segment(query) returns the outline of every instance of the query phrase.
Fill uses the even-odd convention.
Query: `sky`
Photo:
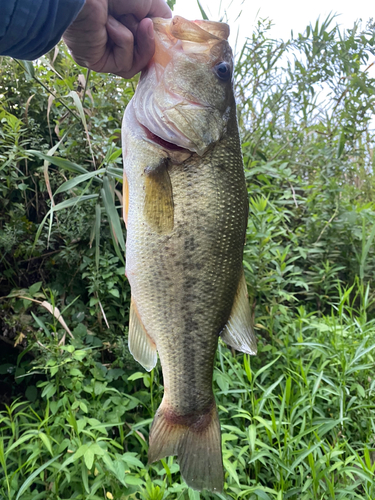
[[[238,41],[238,46],[242,45],[247,33],[251,33],[259,18],[269,18],[275,23],[269,35],[275,38],[289,39],[291,30],[296,34],[304,31],[308,24],[314,24],[319,16],[322,22],[331,13],[340,14],[334,22],[345,28],[353,28],[354,21],[360,18],[365,22],[371,18],[375,18],[375,10],[373,2],[369,0],[308,0],[303,2],[299,0],[201,0],[202,6],[211,20],[219,20],[226,9],[230,16],[229,21],[231,28],[230,42],[233,48],[236,42],[237,32],[239,28]],[[174,13],[192,20],[202,18],[196,0],[177,0],[174,9]],[[241,16],[235,21],[241,11]]]

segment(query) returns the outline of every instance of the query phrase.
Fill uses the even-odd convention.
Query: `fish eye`
[[[219,79],[223,80],[224,81],[228,81],[231,77],[231,68],[228,62],[219,62],[214,68],[215,73]]]

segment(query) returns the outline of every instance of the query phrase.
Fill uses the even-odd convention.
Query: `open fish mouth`
[[[204,21],[188,21],[176,15],[172,20],[157,18],[153,19],[155,31],[155,55],[142,73],[134,98],[134,110],[137,121],[147,132],[148,140],[168,149],[183,149],[202,156],[212,144],[218,141],[225,132],[226,119],[222,110],[217,110],[201,92],[194,94],[194,82],[191,82],[191,74],[185,69],[187,60],[191,65],[200,64],[210,71],[212,66],[225,57],[231,59],[226,39],[229,34],[229,28],[226,24]],[[177,79],[171,76],[181,66],[181,77]]]
[[[165,150],[174,151],[178,151],[191,153],[191,151],[187,150],[187,149],[177,145],[177,144],[170,142],[167,141],[160,137],[156,135],[144,126],[140,124],[140,125],[144,130],[146,134],[146,137],[149,142],[151,142]]]

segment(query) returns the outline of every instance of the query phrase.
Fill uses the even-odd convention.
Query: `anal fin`
[[[132,299],[130,309],[128,345],[129,349],[135,360],[139,362],[147,371],[151,371],[155,367],[157,360],[157,351],[155,342],[146,331],[141,321],[134,301]]]
[[[230,346],[237,350],[254,356],[257,353],[256,338],[253,331],[251,313],[248,298],[246,281],[245,280],[244,272],[242,270],[242,273],[230,316],[226,325],[221,333],[222,340]]]

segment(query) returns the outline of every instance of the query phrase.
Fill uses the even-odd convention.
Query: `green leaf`
[[[42,285],[42,281],[38,281],[40,282],[35,283],[29,287],[28,291],[30,296],[33,297],[35,293],[39,292]]]
[[[71,90],[67,96],[72,98],[76,107],[78,111],[83,125],[86,131],[87,131],[87,126],[86,119],[82,103],[77,93],[78,92]]]
[[[36,430],[34,431],[30,431],[26,433],[22,436],[16,441],[6,450],[5,455],[7,455],[16,448],[24,443],[37,436],[38,435],[38,431]]]
[[[30,154],[34,155],[54,165],[69,171],[80,174],[84,174],[88,172],[85,168],[77,164],[63,158],[52,156],[47,155],[35,150],[27,150],[26,152]]]
[[[53,456],[53,452],[52,448],[51,443],[48,437],[45,433],[41,432],[39,434],[39,438],[40,438],[47,449],[52,456]]]
[[[338,160],[341,156],[344,150],[346,139],[346,137],[344,131],[341,131],[341,132],[338,143],[336,156]]]
[[[90,470],[92,468],[95,456],[95,452],[93,448],[93,446],[89,446],[84,454],[84,459],[87,469]]]
[[[111,162],[113,162],[122,154],[122,150],[123,149],[119,148],[111,154],[108,160],[109,164]],[[118,170],[120,170],[119,168]]]
[[[208,17],[203,8],[200,1],[201,0],[197,0],[197,3],[202,16],[203,20],[208,20]]]
[[[104,182],[96,175],[102,174],[106,172],[106,169],[102,169],[98,170],[84,174],[78,176],[65,182],[56,190],[55,195],[62,192],[65,192],[71,189],[79,184],[84,182],[92,178],[99,183],[100,183]]]
[[[200,500],[200,493],[197,491],[190,488],[188,488],[188,492],[189,500]]]
[[[31,78],[34,78],[35,76],[35,69],[33,64],[32,61],[23,60],[19,60],[21,63],[24,69],[26,74]]]
[[[143,380],[144,375],[145,374],[141,372],[137,372],[133,374],[128,377],[128,381],[134,381],[142,378]]]
[[[42,472],[47,468],[53,463],[61,457],[62,453],[57,456],[51,459],[47,462],[41,466],[29,476],[19,489],[16,499],[17,500],[20,498],[27,489],[30,486],[34,483],[34,479],[36,479],[39,475]]]
[[[111,226],[111,231],[113,236],[114,242],[119,244],[124,254],[126,251],[124,238],[123,231],[118,213],[113,200],[113,197],[110,186],[109,180],[106,176],[103,180],[104,185],[104,189],[101,189],[102,197]]]
[[[301,453],[300,453],[298,457],[293,463],[290,468],[293,470],[311,453],[321,446],[321,444],[322,443],[318,442],[316,444],[311,447],[310,447]]]
[[[122,455],[122,460],[127,464],[133,466],[138,467],[142,469],[144,466],[144,464],[137,458],[135,453],[133,453],[127,452]]]
[[[123,180],[123,174],[124,176],[123,169],[122,169],[114,167],[107,167],[107,169],[106,169],[109,174],[112,175],[121,181]]]

